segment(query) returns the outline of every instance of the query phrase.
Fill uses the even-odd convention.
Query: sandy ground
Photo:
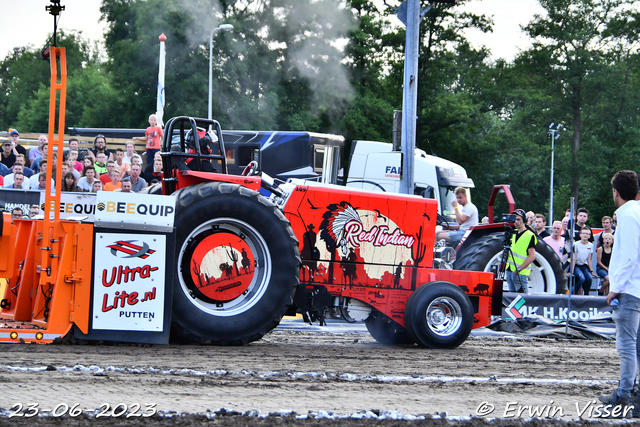
[[[335,418],[352,414],[367,417],[366,410],[373,411],[371,425],[396,425],[394,420],[374,420],[382,413],[388,418],[421,416],[427,419],[408,424],[449,425],[513,425],[515,418],[530,419],[536,410],[542,418],[580,419],[579,424],[598,421],[593,410],[594,401],[601,393],[615,388],[618,375],[618,362],[614,341],[556,340],[472,337],[456,350],[428,350],[416,346],[390,347],[377,344],[365,331],[329,333],[295,328],[277,330],[260,341],[243,347],[99,345],[0,345],[0,425],[26,425],[34,420],[16,416],[26,413],[29,404],[39,404],[31,413],[48,414],[53,408],[62,414],[67,406],[84,412],[74,421],[113,424],[125,406],[130,421],[150,423],[188,424],[203,421],[202,417],[175,417],[176,413],[209,414],[223,408],[244,413],[254,410],[253,415],[295,410],[293,415],[263,418],[216,415],[211,422],[233,425],[335,425],[360,425],[366,421],[359,419],[340,420]],[[156,412],[175,416],[171,419],[142,416]],[[53,417],[39,417],[39,423],[54,423]],[[549,420],[546,425],[565,422]],[[298,419],[312,412],[307,420]]]

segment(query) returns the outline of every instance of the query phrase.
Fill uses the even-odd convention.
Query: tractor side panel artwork
[[[415,290],[417,277],[413,270],[419,267],[431,267],[437,203],[422,199],[408,199],[394,195],[354,192],[336,189],[328,192],[320,187],[309,186],[305,191],[296,191],[293,197],[302,197],[301,203],[288,203],[299,207],[296,215],[301,218],[305,230],[294,230],[297,236],[302,236],[301,256],[304,262],[300,280],[304,283],[318,283],[328,285],[351,285],[355,284],[392,289]]]
[[[303,263],[300,280],[303,286],[324,286],[333,295],[355,298],[373,306],[404,326],[404,309],[410,294],[423,284],[438,280],[445,280],[462,287],[465,292],[474,298],[488,300],[477,305],[483,309],[476,312],[475,327],[486,325],[490,315],[490,298],[493,280],[492,273],[464,272],[432,269],[435,236],[437,201],[383,193],[373,193],[336,189],[329,192],[321,187],[307,186],[298,186],[289,199],[285,213],[301,220],[292,222],[294,231],[300,242],[301,256]]]

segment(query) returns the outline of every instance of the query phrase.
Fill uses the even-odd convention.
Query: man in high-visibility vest
[[[535,259],[535,247],[537,240],[535,233],[526,226],[527,217],[524,209],[517,209],[512,213],[516,215],[515,222],[516,232],[511,238],[511,252],[508,257],[506,276],[508,287],[510,292],[521,292],[528,293],[528,281],[531,270],[531,264]]]

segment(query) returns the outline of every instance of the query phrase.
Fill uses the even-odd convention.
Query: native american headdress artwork
[[[347,255],[348,250],[346,246],[347,242],[345,238],[345,227],[348,222],[355,221],[362,224],[359,216],[355,208],[346,201],[343,201],[338,204],[332,204],[327,207],[328,211],[324,213],[322,222],[320,226],[321,231],[320,236],[327,244],[328,248],[332,250],[339,247],[341,249],[343,256]]]

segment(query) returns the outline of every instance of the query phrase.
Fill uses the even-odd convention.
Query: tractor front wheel
[[[435,349],[452,349],[457,347],[465,341],[473,328],[474,318],[474,312],[472,304],[468,296],[459,287],[447,282],[438,281],[425,284],[412,293],[405,308],[405,321],[408,333],[419,345]]]

